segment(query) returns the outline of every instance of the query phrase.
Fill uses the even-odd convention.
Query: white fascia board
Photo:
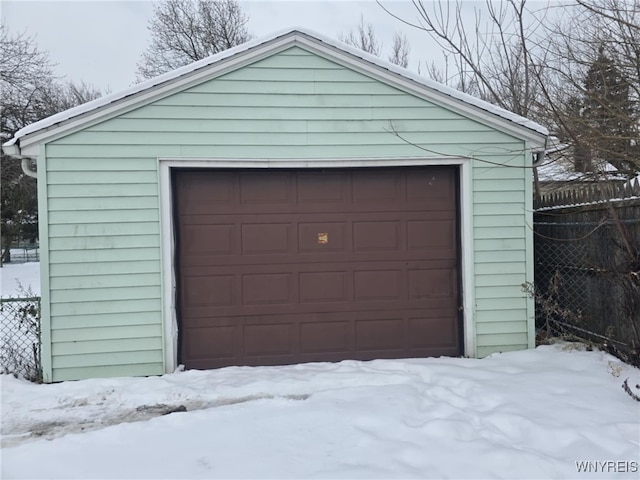
[[[418,97],[454,111],[516,137],[532,143],[533,150],[543,148],[547,137],[546,129],[532,122],[493,105],[457,91],[442,91],[444,86],[435,87],[425,83],[423,79],[412,78],[408,72],[399,73],[385,65],[379,65],[379,62],[360,56],[365,52],[349,53],[353,55],[345,55],[345,50],[328,43],[324,45],[306,37],[300,35],[299,42],[319,54],[331,60],[341,63],[348,68],[358,70],[367,75],[378,79],[384,83],[389,84]],[[464,96],[474,100],[471,104]],[[452,96],[451,92],[457,93]]]

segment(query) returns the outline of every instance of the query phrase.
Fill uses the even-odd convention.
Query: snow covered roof
[[[256,39],[132,86],[54,115],[29,125],[16,132],[13,138],[3,145],[9,153],[18,154],[25,143],[40,143],[64,130],[81,127],[86,122],[95,120],[96,116],[111,115],[123,108],[148,102],[168,92],[195,80],[203,80],[212,73],[209,68],[218,65],[232,67],[248,56],[254,57],[294,44],[315,48],[330,57],[338,58],[348,53],[348,60],[352,65],[374,67],[373,74],[391,74],[389,81],[408,80],[413,87],[418,87],[425,93],[447,105],[470,114],[481,114],[489,120],[498,121],[507,128],[514,129],[538,144],[543,145],[548,132],[546,128],[530,120],[477,98],[423,77],[363,51],[304,28],[291,28],[260,39]]]

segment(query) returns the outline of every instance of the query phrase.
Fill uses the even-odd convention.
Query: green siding
[[[502,322],[482,322],[477,325],[477,333],[483,335],[492,335],[508,333],[511,334],[527,334],[527,326],[520,321],[504,321]]]
[[[142,349],[131,351],[124,351],[119,349],[117,345],[114,345],[111,352],[105,353],[96,353],[61,355],[53,355],[52,359],[53,369],[75,367],[79,364],[86,367],[93,367],[107,365],[117,365],[126,366],[138,363],[156,363],[160,365],[162,361],[162,356],[159,348],[147,350]],[[124,370],[123,375],[128,375]],[[114,354],[113,350],[117,350]]]
[[[65,291],[69,289],[87,289],[104,288],[126,286],[124,287],[147,286],[161,286],[161,279],[159,273],[139,273],[134,276],[129,274],[95,275],[91,276],[83,275],[60,277],[56,279],[55,288]]]
[[[103,365],[97,365],[78,367],[56,367],[51,381],[56,382],[98,377],[137,376],[160,375],[165,373],[160,362],[154,361],[147,363],[142,363],[140,358],[136,358],[134,363],[124,364],[117,364],[115,365],[108,361]]]
[[[493,345],[487,346],[477,346],[477,356],[481,358],[497,352],[503,353],[513,351],[521,350],[527,348],[526,344],[520,343],[515,344],[505,344],[497,346]]]
[[[321,57],[296,47],[60,138],[46,145],[46,183],[41,215],[50,224],[43,230],[50,267],[42,286],[50,284],[50,294],[43,294],[45,317],[50,309],[51,350],[44,349],[49,380],[121,375],[151,375],[164,373],[158,169],[158,157],[313,159],[317,158],[418,157],[466,156],[472,158],[475,309],[477,355],[523,348],[531,342],[527,324],[528,303],[519,286],[527,277],[526,239],[529,232],[524,212],[531,207],[527,194],[528,171],[523,169],[525,142]]]
[[[116,315],[108,314],[86,314],[81,316],[65,315],[58,315],[52,318],[52,330],[55,332],[70,329],[74,330],[86,328],[94,328],[103,327],[113,331],[112,336],[117,338],[122,335],[123,327],[146,325],[144,326],[153,325],[157,327],[161,327],[157,314],[152,311],[144,311],[140,312],[127,312]]]
[[[157,324],[141,325],[120,325],[119,328],[105,327],[80,327],[64,329],[55,329],[53,332],[53,339],[54,343],[61,342],[78,342],[104,340],[133,339],[140,338],[162,338],[162,330],[161,326]]]

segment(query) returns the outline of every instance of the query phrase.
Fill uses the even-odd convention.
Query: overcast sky
[[[135,81],[136,64],[149,41],[147,23],[153,12],[154,0],[105,1],[101,0],[59,1],[0,0],[2,21],[13,32],[24,32],[34,37],[40,49],[48,51],[51,61],[56,64],[56,73],[67,80],[82,81],[113,92],[126,88]],[[241,5],[250,19],[248,26],[250,33],[257,37],[268,35],[272,32],[296,26],[305,27],[334,38],[358,26],[361,14],[367,23],[372,23],[385,48],[385,58],[391,45],[394,31],[401,31],[407,35],[411,48],[409,69],[417,71],[419,62],[423,70],[433,60],[440,61],[439,49],[425,33],[407,26],[387,14],[374,0],[361,1],[328,0],[316,1],[279,1],[269,0],[241,1]],[[418,13],[408,0],[382,0],[386,6],[403,18],[415,21]],[[466,1],[464,7],[471,19],[475,2]]]
[[[56,73],[72,81],[84,81],[100,88],[116,91],[127,87],[135,81],[136,63],[149,42],[147,23],[153,12],[154,2],[149,0],[107,1],[86,0],[80,1],[49,1],[1,0],[2,21],[13,32],[24,32],[34,37],[40,49],[48,51],[51,60],[56,64]],[[275,31],[295,26],[306,27],[333,38],[357,26],[362,13],[366,22],[372,23],[386,50],[390,48],[394,31],[401,30],[406,33],[412,46],[410,67],[415,71],[420,60],[423,65],[433,51],[433,44],[424,33],[407,27],[387,14],[373,1],[288,1],[261,0],[240,2],[250,19],[248,28],[255,37],[265,36]],[[415,19],[415,11],[409,2],[385,0],[387,5],[408,18]]]

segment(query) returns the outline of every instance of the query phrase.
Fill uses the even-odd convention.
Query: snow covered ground
[[[5,298],[8,297],[22,296],[30,290],[35,297],[40,295],[40,262],[28,262],[26,263],[12,263],[4,264],[0,270],[0,296]],[[20,285],[23,289],[21,292]]]
[[[39,386],[6,376],[2,376],[2,478],[511,478],[640,478],[640,405],[620,387],[627,377],[633,389],[640,380],[639,371],[604,353],[583,351],[566,345],[495,355],[485,359],[447,358],[306,364],[302,365],[178,372],[160,377],[99,379]]]

